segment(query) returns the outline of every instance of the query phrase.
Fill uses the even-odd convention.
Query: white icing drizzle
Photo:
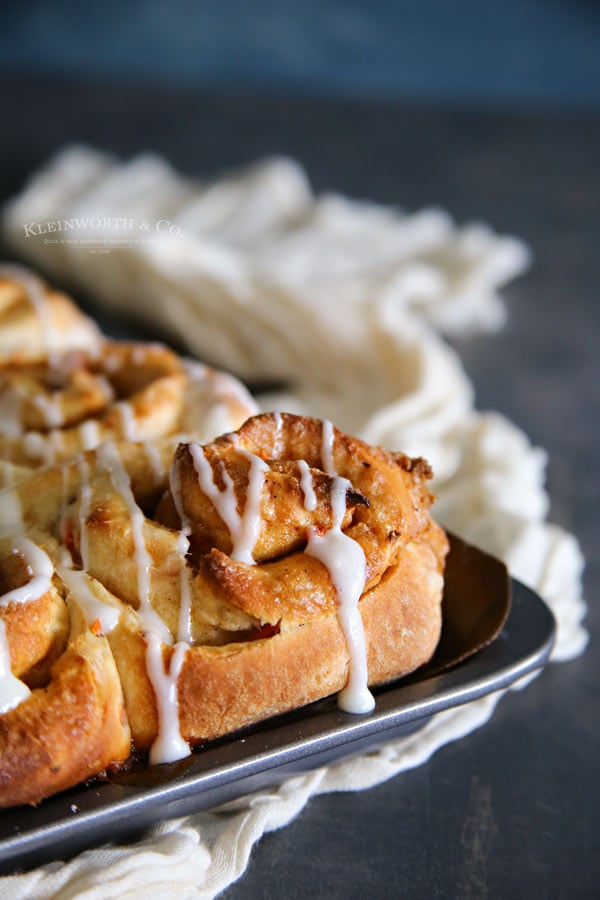
[[[55,462],[59,454],[64,448],[64,436],[63,432],[57,429],[53,429],[47,434],[48,441],[47,462],[51,463]]]
[[[83,612],[89,627],[98,621],[102,634],[108,634],[117,626],[120,615],[119,610],[101,601],[90,588],[87,570],[89,566],[89,537],[87,527],[87,520],[91,512],[92,492],[89,476],[89,466],[83,455],[78,455],[77,460],[80,481],[78,518],[79,528],[79,551],[83,572],[73,569],[73,560],[66,548],[62,548],[62,561],[58,568],[58,574]],[[62,470],[63,477],[62,490],[62,506],[64,511],[67,504],[67,470],[65,466]]]
[[[87,529],[87,519],[91,510],[92,491],[89,479],[89,467],[84,457],[79,454],[77,461],[80,479],[79,498],[79,546],[83,572],[75,569],[71,554],[65,547],[61,548],[61,561],[57,568],[58,575],[68,588],[73,599],[83,611],[88,627],[98,622],[102,634],[107,634],[114,630],[120,619],[120,610],[100,600],[92,589],[90,583],[91,576],[86,570],[89,564],[89,539]],[[65,465],[61,470],[62,474],[61,500],[62,514],[66,510],[68,502],[68,469]]]
[[[13,551],[21,556],[25,563],[29,579],[26,584],[8,591],[0,597],[0,607],[6,607],[12,603],[23,603],[39,599],[50,590],[52,577],[54,573],[54,568],[52,562],[43,550],[27,537],[21,535],[13,539]]]
[[[52,465],[56,460],[58,455],[64,447],[64,435],[60,430],[54,429],[45,434],[37,431],[29,431],[24,433],[22,443],[23,450],[28,458],[39,460],[45,465]]]
[[[92,626],[98,621],[102,634],[108,634],[117,626],[120,616],[120,611],[115,607],[101,601],[95,594],[90,586],[88,573],[81,571],[77,571],[65,565],[58,568],[58,574],[69,590],[72,596],[84,613],[88,626]]]
[[[304,495],[304,507],[306,511],[315,511],[317,504],[317,499],[314,487],[312,474],[308,463],[304,460],[299,460],[298,463],[301,473],[300,485]]]
[[[44,419],[45,426],[49,428],[59,428],[64,422],[61,399],[60,395],[55,395],[37,395],[32,398],[33,403],[41,413]]]
[[[141,366],[146,363],[148,356],[148,350],[152,349],[152,345],[147,349],[146,344],[137,344],[133,346],[131,353],[131,361],[134,366]]]
[[[22,446],[27,457],[35,459],[40,459],[46,463],[51,463],[53,458],[53,451],[47,435],[42,435],[40,432],[31,431],[24,433]]]
[[[181,737],[179,719],[179,708],[177,692],[177,683],[189,646],[183,642],[179,642],[174,646],[168,673],[165,670],[161,642],[155,632],[151,631],[145,635],[147,645],[146,660],[147,672],[155,694],[158,717],[158,734],[150,750],[149,761],[151,765],[173,762],[190,755],[190,745]]]
[[[118,402],[114,404],[114,408],[118,411],[120,419],[123,438],[129,441],[135,441],[139,440],[139,435],[133,407],[128,402]]]
[[[21,680],[14,676],[11,670],[10,655],[10,650],[6,634],[5,622],[0,618],[0,714],[3,714],[16,707],[30,696],[30,690]]]
[[[337,471],[335,465],[333,453],[334,447],[334,429],[331,421],[325,419],[322,424],[321,454],[322,468],[325,473],[331,476],[337,476]]]
[[[44,341],[50,365],[54,365],[52,349],[56,332],[53,324],[48,301],[43,284],[39,278],[26,268],[13,264],[0,266],[0,277],[18,282],[24,290],[38,320],[42,339]]]
[[[276,459],[282,455],[283,444],[282,446],[282,438],[283,418],[281,412],[276,411],[272,413],[275,423],[275,431],[273,443],[273,458]]]
[[[230,475],[221,462],[221,473],[225,487],[221,489],[215,484],[213,470],[204,453],[204,449],[196,443],[190,443],[189,448],[200,485],[205,494],[211,499],[219,515],[229,530],[233,546],[230,558],[251,565],[255,564],[252,553],[260,532],[261,521],[260,506],[265,474],[268,470],[267,464],[259,457],[247,451],[238,449],[239,453],[246,457],[250,462],[247,491],[242,515],[239,513],[234,485]]]
[[[338,695],[338,704],[343,710],[353,713],[363,713],[371,711],[374,706],[374,699],[369,690],[366,647],[363,624],[358,605],[366,580],[366,560],[361,546],[341,530],[346,507],[346,493],[352,486],[348,480],[338,477],[334,459],[334,428],[330,421],[324,419],[322,423],[321,456],[323,470],[334,479],[331,486],[331,497],[333,520],[332,527],[321,535],[313,531],[309,536],[306,552],[318,559],[327,567],[338,596],[338,618],[346,639],[349,653],[349,676],[347,685]]]
[[[85,459],[81,456],[78,456],[77,461],[80,479],[79,504],[78,520],[79,522],[79,549],[82,567],[85,571],[89,566],[89,538],[87,530],[87,520],[90,513],[92,492],[89,480],[89,467]]]
[[[98,460],[108,473],[114,488],[121,496],[127,507],[130,515],[132,536],[134,544],[134,554],[138,575],[138,584],[139,606],[137,611],[142,621],[143,628],[147,631],[155,631],[165,643],[172,644],[172,638],[164,622],[152,607],[149,598],[150,583],[149,572],[152,561],[145,544],[143,531],[144,515],[137,503],[132,490],[129,476],[122,464],[114,442],[104,442],[96,450]]]
[[[97,373],[95,376],[95,382],[97,387],[102,393],[104,397],[105,403],[113,403],[115,396],[114,390],[108,378],[103,373]]]
[[[123,367],[124,363],[124,360],[120,353],[109,349],[104,351],[103,366],[104,370],[110,373],[114,373]]]
[[[13,539],[13,552],[18,553],[24,560],[29,578],[25,585],[12,589],[0,597],[0,607],[6,607],[14,603],[25,603],[39,599],[50,589],[54,568],[46,553],[27,537],[20,535]],[[0,715],[14,708],[29,697],[31,692],[27,686],[11,672],[10,650],[4,621],[0,618]]]
[[[179,729],[179,715],[177,693],[177,682],[189,644],[180,639],[175,646],[168,674],[163,665],[162,645],[174,643],[164,622],[152,607],[149,598],[149,569],[152,561],[145,545],[143,532],[144,514],[135,501],[129,476],[120,459],[117,448],[112,441],[100,445],[96,451],[98,461],[109,474],[113,487],[123,499],[129,511],[136,563],[138,572],[139,606],[137,611],[142,623],[146,645],[146,669],[155,694],[158,714],[158,734],[150,752],[150,764],[171,762],[189,755],[190,747],[182,738]],[[189,635],[189,586],[184,582],[185,552],[188,542],[183,530],[177,545],[182,555],[182,600],[180,614],[179,631]],[[84,583],[85,573],[66,574],[68,579],[75,575],[75,599],[84,603],[90,598],[80,591]],[[95,605],[88,612],[96,619],[100,619],[102,630],[115,626],[110,620],[104,624],[107,608],[100,610]],[[80,518],[89,513],[89,496],[84,489],[80,507]],[[80,524],[82,538],[85,530]]]
[[[189,378],[198,382],[203,382],[207,380],[209,371],[207,366],[195,360],[186,357],[183,361],[184,367]]]
[[[81,424],[79,427],[79,434],[81,439],[81,443],[84,450],[88,450],[95,449],[99,444],[101,439],[99,423],[94,419],[89,419]]]
[[[246,408],[248,416],[258,412],[258,406],[243,383],[236,377],[226,372],[210,368],[194,360],[187,358],[183,363],[189,378],[197,382],[207,384],[216,398],[226,404],[230,404],[233,398]]]

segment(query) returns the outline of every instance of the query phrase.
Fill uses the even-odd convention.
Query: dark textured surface
[[[597,654],[600,527],[598,457],[600,438],[599,292],[600,288],[600,120],[587,117],[442,110],[383,102],[375,104],[159,89],[18,82],[0,88],[4,116],[0,148],[0,199],[18,191],[24,177],[56,147],[80,139],[126,154],[149,148],[163,152],[184,171],[202,175],[273,152],[290,152],[305,164],[315,185],[413,208],[432,202],[447,208],[461,221],[477,217],[526,239],[536,255],[533,272],[506,291],[510,319],[502,335],[461,342],[464,363],[476,386],[478,406],[503,412],[549,452],[548,480],[554,520],[579,536],[588,562],[585,579],[592,642],[582,658],[551,667],[523,691],[506,696],[486,727],[439,751],[428,764],[367,792],[314,798],[293,824],[260,840],[244,877],[225,893],[227,898],[363,897],[510,898],[597,897],[600,880],[600,771],[599,666]]]

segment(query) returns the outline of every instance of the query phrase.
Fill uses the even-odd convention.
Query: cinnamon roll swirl
[[[412,671],[431,657],[439,638],[446,536],[430,517],[429,468],[425,462],[386,452],[340,432],[328,422],[282,413],[252,416],[239,429],[207,442],[169,437],[153,442],[151,454],[144,443],[107,440],[65,462],[46,467],[0,493],[0,589],[0,655],[3,712],[0,716],[0,805],[32,803],[88,777],[125,764],[133,753],[145,755],[151,764],[180,759],[204,742],[336,692],[342,709],[363,714],[373,708],[372,686]],[[30,626],[37,638],[26,638]]]

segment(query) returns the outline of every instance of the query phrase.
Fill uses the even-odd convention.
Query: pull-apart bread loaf
[[[209,442],[195,434],[128,435],[102,430],[104,411],[89,415],[103,435],[94,448],[76,447],[58,460],[30,472],[0,493],[0,647],[0,806],[33,803],[79,782],[147,758],[150,764],[179,760],[205,741],[337,692],[341,709],[359,713],[371,711],[374,702],[369,687],[411,672],[430,658],[439,640],[446,536],[430,517],[429,468],[425,461],[383,451],[339,431],[328,422],[284,413],[252,415]],[[107,377],[117,396],[133,397],[140,382],[116,389],[111,363]],[[242,403],[232,383],[231,403]]]

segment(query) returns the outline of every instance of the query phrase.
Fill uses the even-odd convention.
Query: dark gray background
[[[55,149],[72,140],[84,140],[126,155],[150,148],[162,152],[183,171],[203,176],[275,151],[291,153],[305,164],[316,188],[328,188],[414,209],[433,202],[447,208],[462,222],[476,217],[527,240],[535,253],[534,271],[506,291],[510,320],[502,335],[461,342],[464,363],[476,386],[478,407],[500,410],[527,431],[533,441],[549,450],[548,484],[552,499],[551,517],[579,537],[588,562],[585,578],[592,642],[585,655],[569,663],[551,666],[527,690],[504,697],[491,723],[465,739],[442,749],[428,764],[365,793],[315,798],[291,826],[261,839],[243,879],[225,893],[228,898],[362,897],[461,898],[501,897],[562,898],[599,896],[600,862],[598,666],[599,509],[598,442],[600,437],[599,380],[600,119],[592,114],[455,108],[389,99],[310,98],[292,94],[155,85],[132,87],[121,82],[22,77],[4,78],[0,91],[3,125],[0,140],[0,201],[19,190],[26,176]]]

